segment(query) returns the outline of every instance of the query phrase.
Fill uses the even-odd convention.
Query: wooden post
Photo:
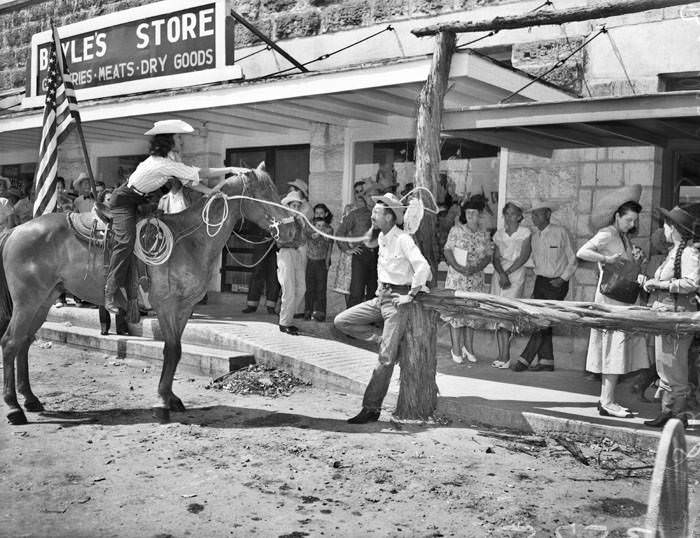
[[[401,314],[406,316],[404,333],[398,352],[401,375],[400,388],[395,417],[402,419],[429,419],[433,414],[437,404],[437,386],[435,381],[437,357],[436,334],[439,314],[415,302],[402,308]],[[417,126],[415,186],[427,188],[435,196],[439,178],[440,156],[440,134],[445,93],[447,88],[452,57],[455,49],[456,35],[452,32],[443,32],[438,35],[430,72],[419,97]],[[439,247],[436,240],[436,215],[426,212],[414,237],[419,247],[431,266],[434,285],[437,280],[437,266],[439,259]],[[419,191],[425,207],[433,208],[433,204],[427,193]]]
[[[566,23],[599,19],[663,8],[690,4],[689,0],[617,0],[615,1],[601,2],[591,6],[578,6],[563,10],[555,11],[542,10],[518,15],[502,17],[479,21],[450,21],[413,29],[412,33],[419,37],[434,35],[444,32],[453,32],[457,33],[468,32],[495,31],[549,25],[558,25]]]
[[[665,426],[658,446],[650,491],[645,525],[645,529],[653,537],[688,536],[689,520],[688,475],[688,455],[686,447],[684,428],[680,420],[672,419]]]

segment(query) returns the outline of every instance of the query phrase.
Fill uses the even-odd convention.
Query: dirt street
[[[612,536],[625,536],[627,529],[643,524],[653,454],[633,453],[604,439],[595,444],[532,436],[517,436],[458,423],[439,425],[402,425],[391,422],[386,412],[378,424],[351,427],[344,420],[359,410],[361,397],[302,387],[278,399],[205,388],[209,380],[180,374],[174,389],[190,410],[172,416],[177,422],[159,426],[150,413],[159,372],[146,365],[73,348],[35,343],[30,351],[33,386],[48,412],[29,415],[30,425],[12,428],[3,417],[0,429],[0,536],[102,537],[337,536],[555,536],[579,536],[584,526],[606,527]],[[697,461],[692,461],[692,491],[698,490]],[[582,451],[579,462],[563,444]]]

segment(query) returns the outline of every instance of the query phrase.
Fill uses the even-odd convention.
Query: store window
[[[309,172],[309,165],[310,145],[292,145],[288,146],[263,147],[235,149],[226,149],[226,165],[253,168],[258,166],[260,162],[265,162],[266,168],[281,194],[287,193],[287,183],[297,178],[308,182]]]
[[[498,201],[499,167],[498,154],[500,148],[457,138],[444,138],[441,145],[440,180],[436,194],[438,204],[450,204],[477,194],[483,195],[493,210],[497,209]],[[354,180],[375,181],[384,187],[400,194],[407,192],[413,187],[415,172],[415,139],[402,141],[370,142],[357,143],[355,147],[355,159]]]
[[[33,183],[35,173],[36,163],[23,163],[19,164],[11,164],[0,166],[0,175],[9,179],[12,186],[21,189],[25,183]]]
[[[114,188],[127,181],[129,177],[137,167],[139,163],[146,159],[149,155],[130,155],[126,156],[106,157],[98,158],[98,174],[96,180],[104,182],[106,186]]]

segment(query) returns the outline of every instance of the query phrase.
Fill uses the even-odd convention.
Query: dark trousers
[[[276,249],[273,248],[253,270],[250,276],[247,298],[247,306],[257,307],[264,292],[266,299],[266,306],[274,308],[280,295],[280,286],[277,274],[277,256]],[[264,244],[264,250],[256,248],[253,255],[253,259],[256,260],[269,248],[269,244]]]
[[[122,185],[115,190],[110,201],[110,206],[113,219],[112,226],[114,244],[111,255],[109,271],[107,275],[105,289],[107,294],[114,294],[121,288],[126,286],[135,240],[136,233],[137,211],[138,205],[143,203],[146,198],[129,190],[126,186]]]
[[[351,269],[351,276],[350,291],[347,300],[347,304],[348,308],[356,305],[371,299],[375,296],[377,288],[377,249],[367,249],[363,244],[361,252],[352,256]]]
[[[308,314],[317,313],[325,316],[326,311],[328,266],[325,259],[319,260],[307,259],[306,276],[305,313]]]
[[[111,327],[111,316],[104,306],[99,306],[99,311],[98,309],[100,324],[102,332],[107,333]],[[115,316],[116,326],[116,330],[118,334],[128,334],[128,325],[126,321],[126,317],[124,313],[120,313]]]
[[[552,327],[533,333],[521,355],[521,361],[529,365],[537,355],[541,364],[548,364],[553,365],[554,359],[552,337]],[[550,284],[552,279],[540,276],[536,276],[532,299],[562,300],[566,297],[569,287],[569,283],[565,282],[560,287],[556,287]]]

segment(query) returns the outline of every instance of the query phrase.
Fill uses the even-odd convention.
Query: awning
[[[554,149],[566,149],[621,146],[653,146],[668,147],[700,143],[700,91],[684,91],[621,97],[603,97],[551,102],[536,102],[470,107],[450,108],[446,110],[443,123],[444,134],[510,148],[522,152],[550,156]]]
[[[252,132],[258,133],[283,134],[307,132],[312,121],[338,125],[389,124],[393,118],[415,118],[417,97],[429,73],[431,57],[387,61],[326,72],[305,73],[280,79],[216,84],[183,89],[173,89],[117,98],[80,102],[80,91],[77,95],[87,142],[110,142],[139,139],[154,121],[175,115],[211,132],[243,136]],[[528,74],[504,66],[478,54],[463,52],[454,56],[446,102],[448,108],[495,103],[532,80]],[[33,149],[38,149],[43,112],[40,108],[17,113],[0,116],[0,152]],[[519,101],[572,99],[571,95],[553,86],[537,82],[519,96]]]

